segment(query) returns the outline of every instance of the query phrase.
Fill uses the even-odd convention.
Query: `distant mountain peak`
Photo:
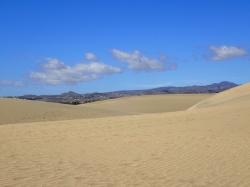
[[[213,86],[225,86],[230,87],[228,86],[233,87],[238,86],[238,85],[232,82],[227,81],[223,81],[219,83],[214,83],[210,85]]]
[[[70,91],[69,90],[68,94],[78,94],[76,92]]]
[[[61,96],[76,96],[81,95],[72,91],[68,91],[70,92],[62,93]]]

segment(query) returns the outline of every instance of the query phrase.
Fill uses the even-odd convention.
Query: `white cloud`
[[[166,56],[165,54],[160,52],[159,54],[160,54],[159,60],[167,60],[168,56],[167,58],[167,54]]]
[[[247,55],[247,52],[243,49],[237,47],[231,46],[226,46],[225,45],[218,47],[210,46],[209,48],[211,51],[212,52],[210,56],[204,56],[207,60],[218,61],[227,60],[243,56]]]
[[[121,62],[127,62],[128,64],[128,68],[137,71],[143,71],[147,72],[155,70],[157,71],[172,70],[176,69],[177,68],[176,64],[173,64],[167,63],[165,67],[164,65],[161,61],[154,58],[149,58],[140,54],[141,53],[137,50],[136,50],[133,52],[126,52],[120,51],[116,49],[112,49],[111,52],[112,53],[114,58]],[[166,59],[166,56],[161,56],[160,59]]]
[[[4,80],[0,80],[0,86],[11,86],[18,87],[22,87],[26,86],[26,84],[20,81],[15,81],[15,82]]]
[[[174,56],[171,57],[173,61],[181,61],[178,57]]]
[[[11,82],[6,80],[0,80],[0,85],[4,86],[11,85]]]
[[[98,59],[93,53],[87,52],[89,53],[85,53],[85,58],[88,60],[98,60]]]
[[[28,77],[31,81],[32,82],[36,84],[50,84],[54,85],[61,84],[75,84],[79,82],[86,82],[94,80],[100,78],[105,74],[120,73],[122,69],[110,66],[109,66],[103,63],[96,62],[86,63],[79,63],[72,67],[66,65],[62,62],[57,59],[50,58],[46,58],[47,63],[42,65],[41,66],[41,71],[35,72],[30,72],[28,76]]]

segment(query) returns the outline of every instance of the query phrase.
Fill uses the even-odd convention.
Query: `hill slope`
[[[250,98],[250,83],[233,88],[217,94],[211,97],[204,100],[190,108],[189,110],[192,109],[205,108],[220,105],[226,105],[235,103],[248,102],[249,102]]]

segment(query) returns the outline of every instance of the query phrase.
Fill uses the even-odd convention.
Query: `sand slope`
[[[163,186],[212,187],[223,186],[227,187],[234,186],[250,186],[250,109],[250,99],[245,99],[242,103],[240,97],[239,92],[232,89],[230,95],[227,91],[223,93],[233,97],[234,101],[203,108],[184,111],[153,114],[86,119],[6,125],[0,125],[0,186],[144,186]],[[249,85],[244,85],[233,89],[240,89],[246,93],[250,93]],[[221,103],[218,98],[217,102]]]
[[[32,101],[15,99],[8,99],[0,98],[0,125],[5,124],[23,123],[28,122],[54,121],[74,119],[99,118],[98,117],[116,116],[129,115],[130,113],[115,111],[111,111],[89,108],[91,107],[82,107],[70,105],[61,104],[44,102],[36,101]]]
[[[6,124],[21,123],[30,122],[53,121],[63,120],[78,119],[98,118],[103,117],[118,116],[131,115],[145,113],[155,113],[173,111],[185,110],[200,101],[212,95],[208,94],[191,94],[189,95],[155,95],[151,96],[131,97],[118,99],[108,100],[100,102],[93,103],[74,106],[70,105],[61,104],[44,102],[23,100],[15,99],[8,99],[0,98],[0,124]]]
[[[210,97],[202,101],[190,108],[191,109],[203,108],[215,106],[220,105],[230,105],[234,103],[238,103],[247,102],[250,100],[250,83],[230,89],[215,95],[212,97]]]
[[[207,98],[209,98],[214,95],[212,94],[169,94],[165,95],[150,95],[131,97],[127,97],[118,99],[108,100],[82,105],[80,106],[86,106],[90,108],[97,109],[112,111],[116,112],[118,111],[124,113],[138,114],[149,113],[153,113],[170,112],[187,110],[188,108],[201,101]]]

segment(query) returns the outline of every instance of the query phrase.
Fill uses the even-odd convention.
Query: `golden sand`
[[[0,186],[124,186],[195,186],[199,187],[222,186],[250,186],[250,97],[250,83],[215,95],[201,102],[190,110],[173,112],[155,113],[133,115],[58,121],[41,122],[1,125],[0,130]]]
[[[10,99],[0,98],[0,125],[5,124],[23,123],[30,122],[55,121],[63,120],[80,119],[95,118],[117,116],[133,115],[137,114],[146,113],[155,113],[164,112],[185,110],[202,100],[212,96],[209,94],[193,94],[195,95],[189,94],[191,95],[159,95],[149,96],[131,97],[116,99],[108,100],[94,103],[78,105],[77,106],[37,101],[33,101],[16,99]]]

